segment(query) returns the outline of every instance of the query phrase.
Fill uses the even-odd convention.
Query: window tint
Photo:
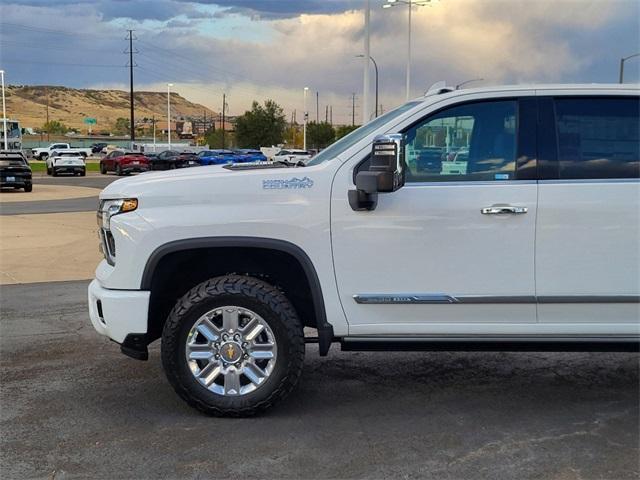
[[[558,179],[640,178],[640,128],[639,119],[640,103],[638,98],[567,98],[555,100],[558,147]]]
[[[515,101],[495,101],[469,104],[453,107],[440,112],[426,119],[408,130],[405,134],[405,159],[407,166],[407,181],[412,182],[441,181],[510,180],[515,179],[516,159],[516,114],[517,110]]]

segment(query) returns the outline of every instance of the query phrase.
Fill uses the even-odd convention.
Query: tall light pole
[[[170,83],[167,83],[167,108],[168,130],[168,149],[171,150],[171,123],[170,102],[170,89],[174,84]]]
[[[369,64],[368,59],[370,56],[370,0],[365,0],[365,11],[364,13],[365,17],[364,21],[365,25],[363,70],[364,74],[363,79],[363,93],[362,116],[362,123],[363,125],[370,120],[369,109],[369,95],[370,91],[369,70]]]
[[[4,70],[0,70],[1,83],[2,95],[2,106],[3,122],[3,126],[4,148],[2,149],[8,150],[7,131],[7,121],[6,114],[5,95],[4,74]]]
[[[308,117],[307,106],[307,92],[309,91],[309,87],[304,87],[303,92],[303,150],[307,150],[307,121]]]
[[[378,82],[379,78],[378,71],[378,67],[376,62],[372,56],[369,56],[369,58],[372,62],[374,66],[375,70],[375,113],[374,117],[377,117],[379,109],[378,108]],[[365,56],[361,54],[356,56],[356,57],[361,58],[365,57]]]
[[[619,75],[619,83],[623,84],[624,78],[624,62],[632,58],[640,56],[640,52],[639,52],[626,57],[624,57],[620,59]]]
[[[387,3],[383,5],[383,8],[389,8],[400,5],[408,5],[408,25],[407,48],[406,80],[406,100],[410,100],[410,86],[411,82],[410,78],[411,74],[411,28],[412,6],[424,6],[431,2],[431,0],[387,0]]]

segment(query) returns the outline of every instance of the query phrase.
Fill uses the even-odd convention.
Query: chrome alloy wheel
[[[187,362],[192,373],[198,382],[213,393],[225,396],[233,396],[244,395],[254,391],[264,383],[273,371],[277,358],[277,346],[273,332],[265,320],[253,311],[238,306],[223,306],[210,311],[201,316],[194,324],[187,337],[185,352]]]

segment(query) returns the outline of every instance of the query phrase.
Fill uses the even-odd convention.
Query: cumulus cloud
[[[171,81],[186,96],[216,109],[223,90],[229,94],[232,113],[239,113],[255,99],[273,98],[290,110],[302,110],[302,86],[320,92],[321,119],[325,104],[334,104],[334,119],[350,121],[352,91],[361,95],[363,61],[354,57],[362,52],[363,15],[360,1],[247,1],[186,2],[158,0],[75,2],[73,10],[37,1],[3,4],[0,27],[0,58],[17,83],[54,83],[81,86],[126,83],[124,22],[137,30],[136,83],[142,87],[159,88]],[[429,7],[415,8],[413,16],[413,95],[421,94],[430,84],[443,78],[454,84],[472,78],[484,78],[487,83],[616,81],[618,59],[638,48],[640,6],[636,1],[548,0],[442,0]],[[404,100],[407,7],[381,9],[381,2],[372,1],[371,52],[379,65],[381,102],[388,108]],[[54,62],[119,65],[115,67],[57,68]],[[628,65],[628,78],[638,77],[637,63]],[[46,32],[53,29],[65,30],[64,25],[74,25],[66,34]],[[20,55],[15,55],[5,45],[20,45]],[[216,4],[223,13],[222,18],[212,9],[203,4]],[[34,62],[35,66],[8,61],[4,58]],[[310,99],[312,119],[316,103]],[[15,25],[32,26],[29,30]]]

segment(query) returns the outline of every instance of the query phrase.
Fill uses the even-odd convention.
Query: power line
[[[14,59],[8,59],[5,57],[3,57],[3,62],[19,64],[49,65],[60,66],[84,67],[109,68],[124,68],[124,65],[110,64],[96,64],[74,63],[45,62],[26,61]]]

